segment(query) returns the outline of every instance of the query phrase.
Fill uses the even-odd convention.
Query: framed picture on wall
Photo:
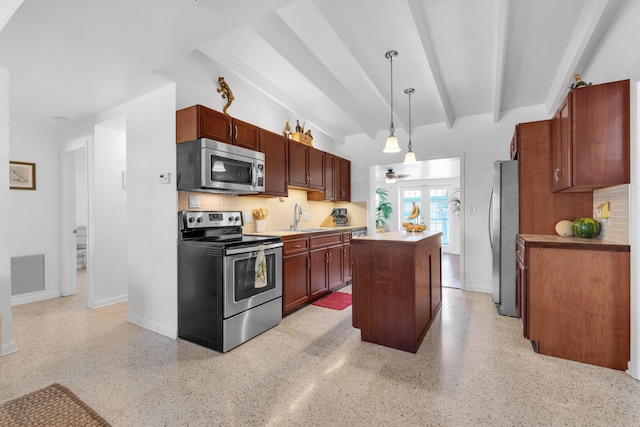
[[[31,163],[10,161],[9,171],[10,185],[10,189],[21,190],[36,190],[36,163]]]

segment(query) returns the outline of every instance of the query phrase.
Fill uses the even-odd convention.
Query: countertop
[[[345,226],[343,227],[317,227],[312,230],[314,231],[302,231],[280,230],[268,230],[264,232],[249,232],[243,233],[250,235],[273,236],[281,237],[285,240],[293,238],[308,236],[327,234],[339,232],[352,232],[356,230],[366,230],[367,227],[363,226]]]
[[[379,233],[372,235],[361,237],[355,240],[359,242],[373,242],[377,241],[386,242],[396,242],[407,243],[416,242],[437,236],[441,236],[442,232],[425,231],[421,232],[395,231],[389,231],[391,232]]]
[[[526,247],[540,247],[553,248],[576,249],[626,252],[630,252],[630,245],[627,245],[609,241],[593,238],[566,237],[554,235],[521,234],[517,235],[522,238]]]

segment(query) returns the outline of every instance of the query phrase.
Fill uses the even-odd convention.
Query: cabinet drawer
[[[342,240],[344,244],[349,244],[352,236],[351,232],[344,232],[342,236]]]
[[[303,238],[301,239],[287,240],[283,242],[283,256],[304,252],[309,250],[309,238]]]
[[[521,239],[517,238],[516,241],[516,257],[520,263],[526,266],[526,253],[524,245],[524,243]]]
[[[310,238],[310,249],[313,249],[333,245],[338,245],[342,243],[342,233],[338,233],[340,234],[336,234],[324,235]]]

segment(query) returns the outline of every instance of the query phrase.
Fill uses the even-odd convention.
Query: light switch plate
[[[307,212],[303,212],[303,219],[304,221],[308,221],[309,219],[309,213]]]
[[[159,178],[159,183],[162,184],[169,184],[170,182],[170,173],[168,172],[164,173],[160,173]]]
[[[244,222],[247,223],[251,223],[252,221],[252,214],[250,213],[244,213]]]
[[[189,208],[200,208],[200,197],[198,196],[189,196]]]

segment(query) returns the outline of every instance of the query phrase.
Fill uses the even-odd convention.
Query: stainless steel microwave
[[[205,138],[176,144],[177,150],[177,189],[181,191],[193,191],[235,194],[256,194],[265,191],[265,157],[263,153]]]

